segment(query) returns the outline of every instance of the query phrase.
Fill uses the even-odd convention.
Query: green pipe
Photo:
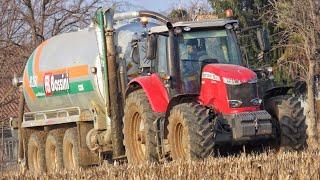
[[[101,31],[101,34],[100,34],[102,41],[102,59],[104,70],[104,82],[103,80],[104,86],[105,100],[107,111],[106,113],[109,117],[110,115],[110,107],[109,92],[108,67],[106,51],[106,45],[105,38],[106,40],[104,29],[105,24],[104,21],[104,14],[103,10],[98,10],[97,13],[96,17],[97,15],[98,26]]]

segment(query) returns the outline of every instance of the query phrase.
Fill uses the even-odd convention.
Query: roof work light
[[[232,18],[233,16],[233,10],[230,8],[229,8],[225,10],[226,16],[228,18]]]

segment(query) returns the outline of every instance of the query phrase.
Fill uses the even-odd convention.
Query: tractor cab
[[[152,27],[149,32],[150,32],[148,41],[154,41],[153,43],[149,43],[148,52],[152,52],[151,56],[147,52],[147,59],[157,59],[155,66],[157,72],[168,75],[169,68],[178,68],[172,65],[177,63],[171,63],[172,59],[175,59],[179,64],[181,81],[181,93],[200,93],[200,77],[202,69],[206,64],[230,64],[242,66],[249,66],[245,61],[240,51],[240,46],[237,39],[238,32],[245,33],[251,30],[255,30],[257,35],[256,38],[259,44],[263,59],[268,63],[268,53],[271,49],[267,30],[259,25],[246,28],[240,30],[239,23],[237,20],[231,19],[218,19],[211,21],[194,21],[178,22],[167,26],[165,25]],[[259,93],[264,94],[266,90],[275,87],[272,74],[272,67],[253,69],[257,75],[260,86]],[[173,31],[172,41],[175,45],[171,45],[168,41],[170,35],[170,31]],[[170,59],[169,55],[173,55],[173,58]],[[171,47],[173,52],[169,52]]]
[[[183,89],[185,93],[197,93],[199,90],[199,85],[200,73],[204,65],[211,63],[230,64],[241,65],[241,57],[237,43],[235,35],[232,29],[227,29],[224,27],[203,27],[205,28],[197,27],[195,23],[196,28],[188,26],[182,26],[175,31],[182,31],[178,36],[177,41],[179,52],[178,56],[180,61],[181,76],[183,77]],[[217,25],[216,22],[211,25]]]

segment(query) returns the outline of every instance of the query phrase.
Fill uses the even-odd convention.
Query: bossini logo
[[[69,78],[68,73],[60,74],[56,74],[46,73],[44,76],[44,84],[45,92],[46,96],[51,96],[56,92],[69,90]]]

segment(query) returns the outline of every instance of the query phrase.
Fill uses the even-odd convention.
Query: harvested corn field
[[[36,178],[51,179],[101,179],[102,176],[106,179],[320,179],[320,155],[318,151],[307,151],[300,153],[280,153],[276,154],[272,153],[265,153],[258,155],[248,155],[242,154],[238,156],[234,156],[214,158],[209,158],[203,161],[183,162],[174,162],[157,165],[158,164],[146,164],[137,166],[127,165],[128,164],[121,165],[105,164],[101,166],[77,171],[69,172],[63,171],[58,173],[37,175],[32,173],[12,171],[4,172],[1,179],[32,179]]]

